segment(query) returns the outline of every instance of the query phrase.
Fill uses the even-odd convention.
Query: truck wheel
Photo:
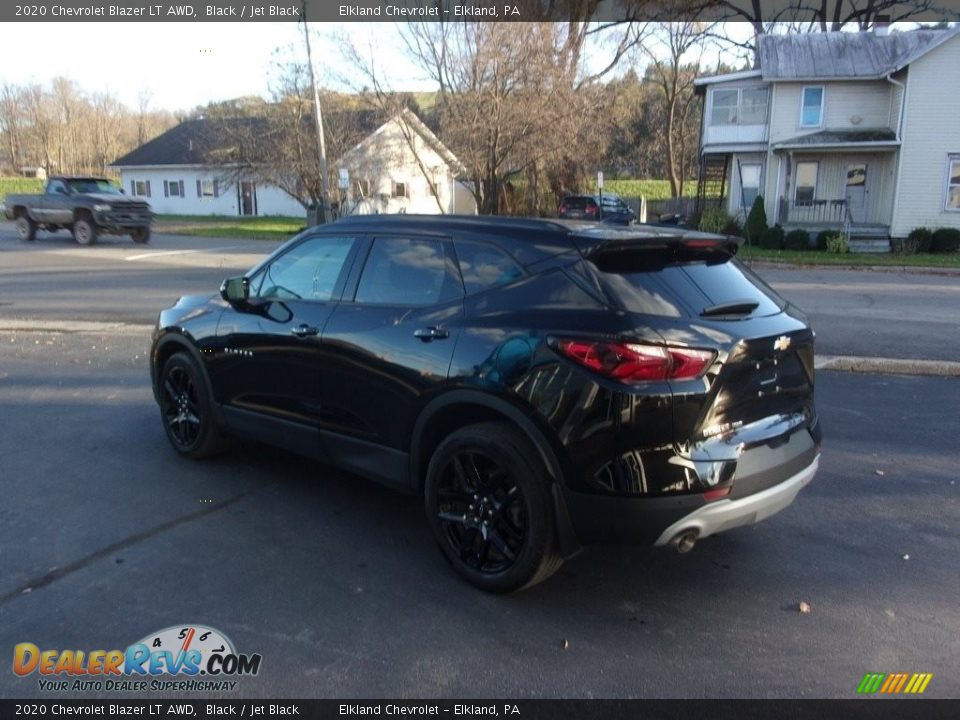
[[[21,241],[31,242],[36,239],[37,224],[26,214],[22,212],[17,216],[15,223],[17,234]]]
[[[85,217],[79,218],[74,222],[73,229],[74,238],[78,244],[86,246],[94,243],[97,238],[97,228],[90,220]]]
[[[151,237],[151,230],[148,226],[144,228],[137,228],[131,232],[131,237],[135,243],[144,244],[149,242]]]

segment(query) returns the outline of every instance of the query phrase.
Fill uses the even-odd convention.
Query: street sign
[[[350,185],[349,178],[349,172],[347,168],[339,168],[338,188],[345,190],[348,189]]]
[[[603,188],[603,173],[604,172],[600,171],[597,174],[597,184],[598,190],[602,190]]]

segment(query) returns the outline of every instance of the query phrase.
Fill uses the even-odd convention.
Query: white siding
[[[781,82],[774,85],[775,97],[771,121],[770,138],[772,144],[798,136],[827,129],[834,130],[844,130],[891,127],[891,90],[893,86],[885,80],[857,82]],[[819,127],[800,127],[801,103],[803,87],[823,86],[825,90],[823,125]]]
[[[955,36],[911,65],[907,78],[907,95],[903,131],[902,157],[891,231],[892,237],[903,237],[916,227],[960,227],[960,212],[945,210],[947,155],[960,153],[960,40]]]
[[[418,133],[412,132],[413,148],[397,122],[391,122],[381,128],[347,153],[337,163],[337,167],[347,167],[351,181],[350,212],[355,214],[400,213],[434,214],[455,212],[473,214],[477,210],[471,194],[455,190],[456,185],[452,171],[446,160],[428,144]],[[358,181],[365,181],[369,188],[367,196],[361,200],[356,191]],[[396,183],[402,183],[406,189],[406,197],[394,197]],[[425,172],[429,174],[437,191],[437,197],[433,196]]]
[[[161,214],[239,216],[240,209],[237,186],[222,174],[205,168],[173,166],[143,168],[121,168],[121,185],[128,196],[132,195],[131,182],[150,182],[150,196],[145,198],[150,204],[154,212]],[[305,216],[305,209],[295,200],[277,188],[259,184],[256,189],[257,215]],[[197,182],[202,180],[217,181],[217,197],[200,197],[197,190]],[[184,197],[164,195],[164,181],[171,182],[183,182]]]

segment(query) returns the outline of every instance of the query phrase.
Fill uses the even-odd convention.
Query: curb
[[[822,370],[869,373],[911,375],[915,376],[960,377],[960,362],[927,360],[901,359],[854,356],[836,356],[822,355],[815,358],[815,369]]]
[[[822,270],[834,270],[926,275],[953,277],[960,277],[960,268],[924,266],[890,265],[835,265],[803,264],[765,260],[740,260],[752,269],[761,270],[769,269],[799,271]]]
[[[154,325],[116,322],[73,321],[65,320],[6,320],[0,319],[0,332],[38,332],[92,334],[149,334],[154,330]]]

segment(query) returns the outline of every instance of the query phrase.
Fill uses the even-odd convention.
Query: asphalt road
[[[22,641],[45,648],[118,649],[169,626],[202,622],[226,633],[240,652],[263,655],[260,675],[243,679],[230,697],[851,697],[866,672],[931,672],[928,697],[960,696],[956,658],[960,656],[959,492],[956,449],[960,408],[957,380],[818,373],[818,404],[826,434],[820,473],[793,506],[763,523],[704,540],[689,554],[640,548],[589,548],[546,583],[509,598],[480,594],[455,577],[433,544],[418,500],[263,446],[245,445],[218,459],[197,463],[179,459],[167,445],[149,387],[146,353],[153,313],[178,293],[213,287],[223,275],[251,264],[264,244],[160,237],[146,250],[120,241],[82,250],[55,236],[25,248],[9,241],[9,226],[0,227],[0,304],[0,319],[127,321],[135,326],[111,332],[0,331],[0,656]],[[0,671],[0,697],[45,697],[36,680]],[[136,254],[178,252],[131,260]]]
[[[40,233],[37,242],[27,245],[17,241],[12,223],[0,223],[0,319],[63,319],[153,324],[158,310],[184,294],[215,292],[224,276],[242,273],[278,245],[274,242],[156,235],[146,248],[123,238],[106,236],[94,247],[78,247],[67,232]],[[823,354],[941,360],[960,360],[960,276],[818,268],[803,270],[760,268],[759,272],[777,291],[806,311],[817,334],[817,351]]]

